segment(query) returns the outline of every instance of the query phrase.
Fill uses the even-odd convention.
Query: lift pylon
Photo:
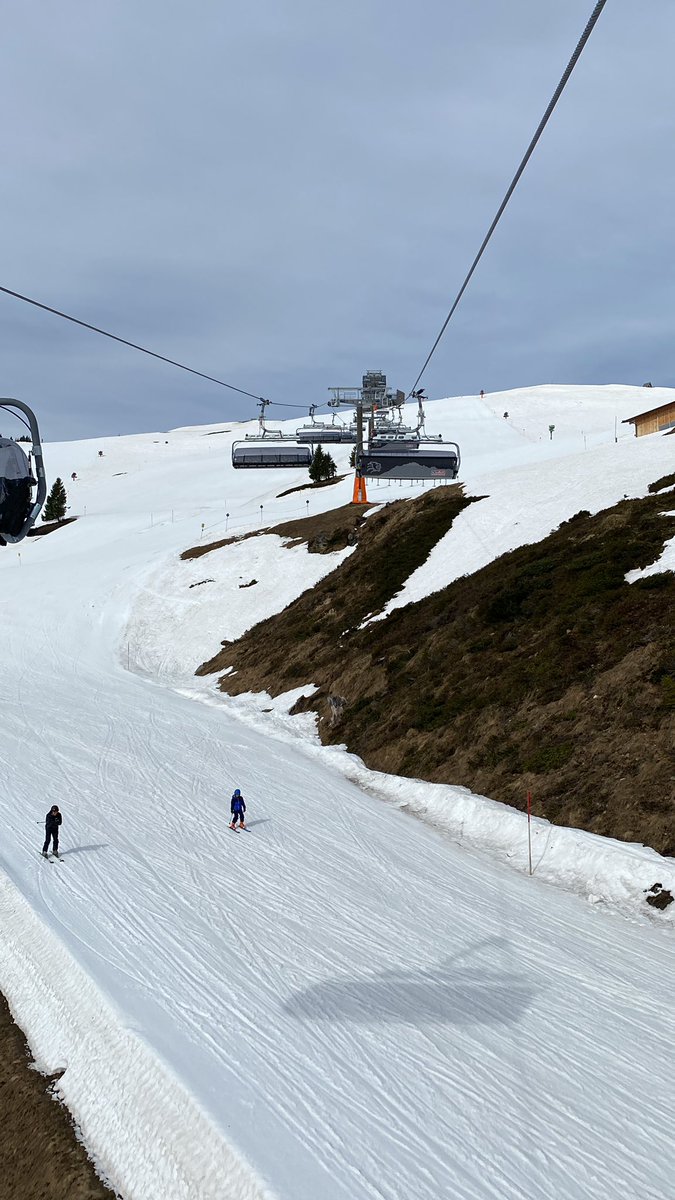
[[[368,503],[365,477],[361,474],[361,461],[363,453],[363,396],[361,392],[356,405],[356,436],[355,459],[355,474],[352,503],[357,504],[364,504]]]

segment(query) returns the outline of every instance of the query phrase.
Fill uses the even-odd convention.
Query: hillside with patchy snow
[[[675,542],[674,473],[667,487],[640,500],[625,500],[595,515],[578,513],[541,541],[506,554],[415,603],[396,607],[385,620],[376,620],[402,582],[479,500],[466,498],[457,487],[438,488],[415,500],[393,502],[356,524],[352,505],[336,511],[357,544],[351,555],[283,611],[223,647],[199,668],[199,675],[218,675],[221,688],[231,694],[303,695],[292,710],[316,713],[318,734],[325,744],[344,744],[374,770],[463,787],[524,809],[529,793],[535,813],[555,822],[634,842],[639,840],[667,855],[675,855],[673,784],[675,733],[675,574],[662,566],[665,544]],[[205,568],[217,551],[199,559]],[[316,530],[325,517],[306,523]]]
[[[260,697],[230,699],[193,673],[202,659],[314,586],[350,552],[315,556],[268,533],[186,562],[179,555],[188,547],[336,508],[350,499],[351,480],[307,494],[279,495],[304,479],[301,472],[233,472],[229,463],[231,426],[45,447],[48,473],[66,480],[73,524],[0,553],[0,607],[3,632],[0,890],[0,982],[43,1070],[64,1072],[57,1085],[98,1165],[127,1200],[439,1200],[602,1200],[669,1199],[675,1162],[666,1114],[675,1103],[668,1048],[673,1039],[672,907],[658,914],[644,904],[644,890],[657,882],[675,888],[675,864],[648,850],[534,822],[533,877],[527,875],[526,824],[522,814],[460,788],[380,776],[337,747],[319,746],[312,718]],[[462,510],[438,548],[404,581],[392,610],[543,536],[583,508],[594,514],[674,469],[675,438],[635,439],[621,420],[644,407],[641,388],[542,388],[428,405],[428,426],[461,442],[466,489],[485,498]],[[52,802],[64,811],[62,863],[40,859],[41,826]],[[229,795],[236,785],[247,796],[249,832],[228,831]],[[421,487],[371,487],[375,502],[422,494]],[[346,466],[350,447],[337,448],[338,466]]]

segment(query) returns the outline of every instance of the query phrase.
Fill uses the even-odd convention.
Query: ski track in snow
[[[202,522],[222,520],[224,482],[233,493],[230,528],[254,528],[262,502],[277,521],[302,514],[304,493],[277,502],[274,495],[302,477],[292,472],[231,474],[226,467],[230,439],[188,430],[158,435],[47,448],[49,471],[81,476],[69,494],[87,507],[87,519],[0,558],[3,644],[0,786],[3,939],[0,982],[44,1069],[66,1069],[59,1086],[96,1160],[127,1200],[631,1200],[670,1200],[675,1162],[669,1117],[675,1103],[672,924],[606,911],[464,846],[365,792],[332,766],[336,754],[275,738],[226,700],[197,705],[179,692],[210,639],[237,636],[248,614],[250,624],[280,607],[278,538],[251,539],[261,580],[256,588],[237,589],[247,559],[218,552],[190,564],[176,564],[175,551],[199,540]],[[564,517],[603,499],[577,460],[578,389],[530,389],[494,398],[492,421],[474,399],[437,406],[469,459],[483,451],[484,479],[501,459],[503,505],[510,457],[514,492],[539,458],[540,487],[568,453],[577,480]],[[671,438],[606,447],[621,456],[629,495],[665,471]],[[581,400],[587,438],[604,436],[617,404],[620,417],[640,410],[640,389],[590,389]],[[44,814],[55,801],[64,811],[63,864],[46,863],[39,855]],[[571,409],[557,420],[562,445],[540,443],[541,406],[566,405]],[[249,832],[229,832],[229,795],[239,785],[248,802]],[[347,500],[350,480],[311,496],[314,512]],[[289,553],[296,594],[315,580],[295,549]],[[224,603],[222,623],[211,628],[218,603],[195,596],[209,587]],[[196,575],[216,581],[187,593]],[[174,689],[123,669],[128,663]],[[482,487],[476,461],[471,490]]]

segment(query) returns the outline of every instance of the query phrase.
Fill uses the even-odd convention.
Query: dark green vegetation
[[[324,451],[320,443],[318,444],[313,454],[311,463],[309,467],[309,474],[310,480],[314,483],[319,483],[331,480],[336,476],[337,470],[335,462],[330,453]]]
[[[628,585],[625,573],[655,563],[675,529],[664,494],[624,502],[595,516],[580,512],[538,545],[522,547],[418,603],[394,611],[387,619],[359,628],[366,617],[381,610],[470,501],[455,487],[434,490],[417,501],[396,503],[370,516],[358,529],[358,547],[343,565],[281,613],[223,649],[200,673],[234,667],[237,673],[220,684],[230,692],[266,690],[274,694],[312,681],[320,691],[297,707],[318,710],[323,741],[345,743],[375,769],[463,785],[521,808],[531,788],[535,811],[554,821],[629,840],[644,841],[664,853],[675,854],[675,575],[665,571]]]
[[[48,522],[61,522],[65,516],[67,507],[67,497],[65,488],[61,479],[57,477],[51,489],[43,510],[42,517],[43,521]]]

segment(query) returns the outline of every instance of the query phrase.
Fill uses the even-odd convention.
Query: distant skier
[[[246,808],[244,799],[239,789],[236,789],[231,799],[231,809],[232,819],[230,824],[230,828],[235,829],[237,826],[238,819],[241,828],[245,828],[244,815]]]
[[[53,842],[53,852],[55,857],[59,858],[59,828],[62,822],[62,816],[57,805],[53,805],[49,812],[46,815],[45,826],[46,835],[42,853],[47,858],[50,840]]]

